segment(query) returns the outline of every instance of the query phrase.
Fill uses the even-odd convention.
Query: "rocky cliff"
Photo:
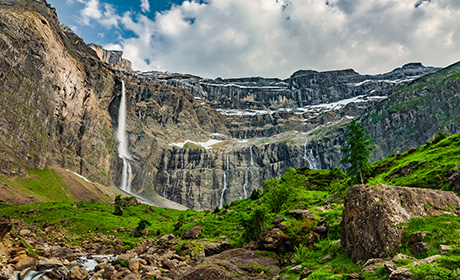
[[[109,64],[113,69],[117,70],[121,70],[131,72],[132,70],[132,63],[128,60],[123,58],[123,51],[107,50],[103,49],[101,46],[93,44],[88,45],[95,51],[100,60],[101,60]]]
[[[1,28],[0,45],[1,52],[0,61],[0,112],[0,173],[7,175],[23,174],[28,169],[42,169],[47,165],[56,165],[73,170],[88,177],[107,184],[111,181],[107,176],[110,172],[115,143],[112,136],[112,122],[107,110],[114,92],[115,80],[112,69],[102,63],[80,38],[71,32],[67,32],[61,28],[54,10],[43,1],[2,1],[0,7],[0,24]]]

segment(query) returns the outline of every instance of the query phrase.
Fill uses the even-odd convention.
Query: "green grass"
[[[15,179],[10,179],[0,176],[0,181],[14,188],[19,191],[32,195],[44,201],[50,201],[71,202],[75,201],[74,197],[71,193],[68,187],[60,177],[56,171],[47,167],[43,170],[31,170],[27,171],[27,176],[23,177],[18,177]]]
[[[418,147],[414,149],[408,149],[405,153],[394,155],[381,161],[376,162],[372,164],[373,172],[367,184],[379,184],[381,183],[393,185],[438,189],[447,190],[452,190],[452,187],[448,179],[450,175],[460,163],[460,133],[446,138],[435,144],[430,143]]]

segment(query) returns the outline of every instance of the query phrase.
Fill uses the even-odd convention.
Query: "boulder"
[[[368,185],[359,185],[352,187],[344,199],[344,210],[342,215],[341,234],[342,246],[354,261],[365,260],[372,258],[384,258],[389,257],[391,252],[396,252],[401,241],[404,228],[397,226],[401,223],[407,222],[416,217],[420,217],[443,214],[446,207],[453,208],[453,213],[460,214],[460,199],[454,193],[437,190],[400,187],[393,187],[385,185],[372,186]]]
[[[28,256],[26,255],[20,255],[14,267],[16,271],[21,271],[27,268],[30,268],[35,269],[36,267],[36,259]]]
[[[86,280],[89,278],[89,274],[87,270],[84,268],[80,266],[75,266],[70,269],[69,278],[69,280]]]
[[[12,228],[11,221],[8,216],[4,215],[1,215],[0,218],[0,241]]]
[[[450,246],[441,244],[439,247],[438,252],[441,256],[442,255],[452,250],[452,248]]]
[[[194,226],[185,232],[183,236],[183,239],[196,239],[201,234],[202,230],[200,226]]]
[[[409,243],[413,243],[422,242],[425,237],[428,233],[428,232],[423,231],[425,232],[418,232],[412,233],[409,237],[408,241]]]
[[[412,255],[418,256],[423,254],[427,252],[429,249],[426,243],[424,242],[418,242],[411,244],[410,251]]]

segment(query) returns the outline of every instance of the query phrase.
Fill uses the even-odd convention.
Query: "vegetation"
[[[0,213],[39,227],[54,227],[67,233],[61,236],[50,234],[51,238],[61,238],[60,242],[78,245],[99,235],[111,236],[126,248],[130,248],[146,238],[153,238],[172,233],[179,236],[198,224],[202,229],[200,239],[184,242],[176,250],[185,251],[192,257],[203,251],[204,243],[226,240],[237,248],[250,241],[263,242],[276,225],[282,230],[280,245],[274,251],[279,259],[286,259],[283,275],[288,279],[297,279],[301,276],[307,279],[346,279],[347,275],[361,272],[363,263],[355,264],[342,249],[340,243],[340,224],[343,208],[342,197],[353,183],[353,179],[344,174],[340,169],[316,170],[304,167],[296,170],[289,168],[283,177],[264,181],[264,190],[254,190],[249,198],[235,201],[221,209],[205,211],[183,211],[133,204],[133,198],[115,197],[115,205],[98,202],[50,202],[19,206],[0,204]],[[460,159],[460,134],[449,137],[440,132],[433,140],[424,145],[390,157],[369,166],[369,173],[363,173],[363,178],[372,184],[384,183],[388,184],[436,188],[453,189],[447,177],[457,170]],[[460,260],[460,237],[457,231],[460,227],[460,219],[456,216],[447,214],[442,216],[412,219],[408,224],[399,225],[406,228],[402,244],[397,253],[411,255],[410,245],[407,241],[410,234],[421,231],[429,232],[423,240],[429,249],[421,258],[436,254],[440,244],[448,245],[453,249],[432,264],[409,268],[418,279],[458,279]],[[388,279],[389,272],[383,265],[374,272],[362,272],[361,279]],[[46,170],[35,178],[55,178],[51,170]],[[302,271],[292,270],[297,264],[310,271],[305,276]],[[323,234],[318,234],[315,228],[323,224],[328,230]],[[308,215],[296,216],[294,210],[308,211]],[[410,262],[398,261],[395,266],[408,266]]]

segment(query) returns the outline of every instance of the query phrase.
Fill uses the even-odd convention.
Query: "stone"
[[[352,280],[356,280],[360,279],[360,275],[357,273],[354,273],[347,275],[348,279]]]
[[[448,252],[452,250],[452,248],[450,246],[446,245],[440,244],[438,251],[439,255],[443,255]]]
[[[328,228],[326,226],[322,225],[323,226],[318,226],[314,228],[314,230],[316,233],[323,234],[327,234],[328,232]]]
[[[277,217],[272,220],[272,224],[277,225],[286,220],[286,218],[284,217],[279,216]]]
[[[32,234],[32,232],[28,229],[21,229],[18,234],[23,237],[31,236]]]
[[[401,241],[404,229],[396,225],[409,221],[414,217],[420,217],[443,214],[443,209],[447,207],[453,208],[455,213],[460,213],[460,200],[454,193],[437,190],[402,187],[392,187],[384,185],[371,186],[366,184],[352,187],[344,199],[344,210],[342,215],[341,234],[342,246],[354,261],[364,261],[373,258],[388,258],[392,252],[396,252]]]
[[[134,272],[140,271],[139,270],[139,265],[140,267],[139,259],[137,258],[132,258],[128,260],[128,269]]]
[[[63,263],[57,259],[55,258],[50,259],[44,258],[39,258],[39,260],[37,262],[37,269],[39,270],[56,269],[64,265],[63,264]]]
[[[458,170],[457,170],[453,172],[453,173],[448,179],[453,188],[454,191],[459,192],[460,192],[460,171]],[[456,169],[460,168],[460,166],[456,166]]]
[[[261,241],[263,248],[271,250],[277,249],[282,243],[283,241],[283,233],[281,229],[277,228],[273,228],[266,232],[263,236]]]
[[[388,260],[379,258],[380,259],[368,259],[364,265],[362,271],[365,271],[376,272],[377,268],[380,266],[384,266],[385,264]]]
[[[233,249],[233,247],[230,243],[226,242],[222,243],[208,243],[204,244],[205,249],[204,247],[205,256],[208,257],[222,252],[226,250]]]
[[[418,256],[423,254],[427,252],[429,249],[426,243],[424,242],[417,242],[412,244],[411,245],[410,250],[412,255],[414,255]]]
[[[89,274],[87,270],[84,268],[80,266],[75,266],[71,268],[69,274],[69,280],[86,280],[89,278]]]
[[[36,263],[37,263],[35,258],[30,257],[26,255],[21,255],[17,258],[19,258],[15,265],[15,270],[17,271],[21,271],[27,268],[36,269]]]
[[[399,267],[394,271],[390,273],[389,280],[413,280],[412,275],[413,274],[409,272],[410,268],[403,267]]]
[[[172,260],[166,259],[162,261],[163,266],[171,270],[172,269],[178,264],[178,261],[176,260]]]
[[[185,232],[182,238],[185,239],[194,239],[198,238],[202,231],[202,230],[200,226],[194,226]]]
[[[326,262],[332,259],[332,256],[331,255],[327,255],[319,260],[321,261],[319,262]]]
[[[94,270],[96,272],[100,275],[101,278],[106,279],[110,279],[113,274],[114,274],[115,270],[115,268],[111,265],[107,263],[101,263],[97,264]]]
[[[10,218],[8,216],[4,215],[0,215],[0,240],[2,240],[7,233],[11,231],[12,227]]]
[[[175,238],[174,234],[169,234],[165,235],[161,237],[160,238],[158,241],[158,242],[162,243],[170,241]]]
[[[298,265],[291,268],[292,271],[296,271],[297,272],[302,270],[302,265]]]
[[[58,248],[53,250],[52,249],[50,253],[52,257],[58,258],[64,260],[73,261],[77,259],[77,257],[75,253],[71,249],[66,247],[61,247],[63,248]]]
[[[288,214],[293,216],[298,219],[303,218],[309,218],[313,217],[315,213],[307,209],[294,209],[289,211]]]
[[[415,232],[410,235],[408,241],[410,243],[414,243],[423,241],[423,240],[428,233],[429,232]]]

